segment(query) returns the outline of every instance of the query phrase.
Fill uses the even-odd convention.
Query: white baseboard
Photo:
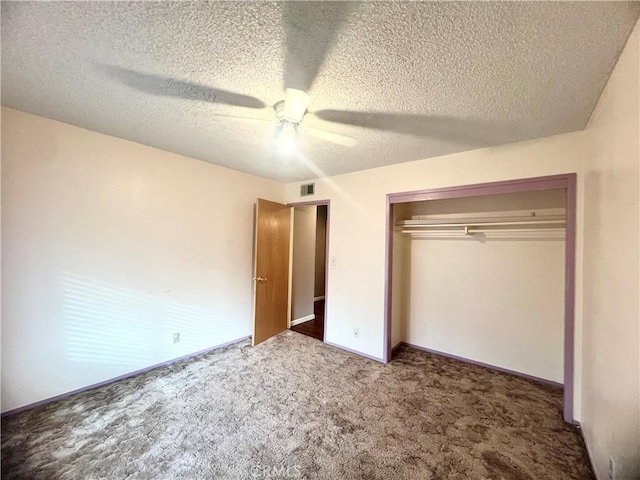
[[[323,294],[322,296],[314,297],[314,301],[324,300],[325,298],[325,297]]]
[[[309,321],[314,320],[315,318],[315,314],[311,314],[294,320],[292,320],[290,325],[293,326]]]

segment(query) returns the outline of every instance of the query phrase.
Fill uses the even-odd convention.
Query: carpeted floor
[[[373,479],[545,479],[593,479],[579,432],[562,421],[560,389],[406,348],[401,348],[388,366],[334,348],[308,337],[288,331],[254,348],[245,342],[2,419],[2,477],[28,479],[229,479],[262,478]]]

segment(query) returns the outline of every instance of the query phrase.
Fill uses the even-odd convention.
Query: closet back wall
[[[402,262],[402,316],[405,320],[402,336],[407,343],[561,383],[563,379],[564,271],[564,238],[531,239],[509,238],[489,238],[485,241],[461,238],[413,238],[400,244],[405,248],[404,256],[410,255],[410,261]],[[520,209],[527,205],[537,208],[564,207],[561,191],[518,194],[519,198],[504,196],[487,197],[479,203],[477,198],[424,202],[433,206],[429,212],[412,210],[411,214],[436,213],[482,212]]]

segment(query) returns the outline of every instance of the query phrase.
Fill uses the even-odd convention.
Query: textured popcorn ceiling
[[[87,2],[2,2],[2,104],[10,107],[258,175],[286,181],[330,175],[583,129],[640,11],[640,2],[574,2],[312,3],[294,6],[281,3]],[[312,79],[310,111],[341,110],[381,113],[366,120],[371,129],[331,122],[326,118],[351,120],[337,113],[325,112],[322,119],[308,113],[302,124],[354,137],[359,143],[351,149],[312,138],[302,140],[298,157],[286,160],[272,152],[272,126],[228,116],[274,120],[272,105],[283,97],[283,85],[307,86]],[[181,87],[181,80],[258,98],[268,106],[261,109],[220,104],[226,97]],[[160,82],[156,92],[139,91],[134,82]],[[157,95],[169,92],[191,98]],[[145,74],[132,79],[130,71]]]

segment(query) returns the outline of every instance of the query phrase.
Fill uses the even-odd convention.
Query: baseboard
[[[585,449],[586,449],[589,460],[593,475],[597,480],[601,480],[598,474],[592,457],[590,447],[589,449],[589,444],[583,430],[580,421],[574,421],[579,431],[585,445]]]
[[[382,358],[380,358],[367,354],[358,351],[339,345],[327,341],[323,342],[327,345],[346,351],[350,353],[376,361],[381,363],[385,363]]]
[[[325,296],[324,295],[320,296],[314,297],[314,301],[316,301],[325,300]]]
[[[0,416],[4,417],[12,415],[57,401],[73,395],[97,388],[159,368],[166,366],[225,347],[247,340],[251,336],[245,336],[240,338],[179,357],[115,377],[61,394],[3,412]]]
[[[401,346],[405,346],[428,353],[429,353],[445,357],[486,368],[496,371],[522,377],[531,380],[563,388],[563,384],[561,383],[527,374],[496,366],[482,362],[451,354],[412,344],[406,342],[402,342],[393,349],[395,350]]]
[[[299,318],[291,321],[291,326],[295,326],[315,319],[315,314],[311,314],[304,317]]]

